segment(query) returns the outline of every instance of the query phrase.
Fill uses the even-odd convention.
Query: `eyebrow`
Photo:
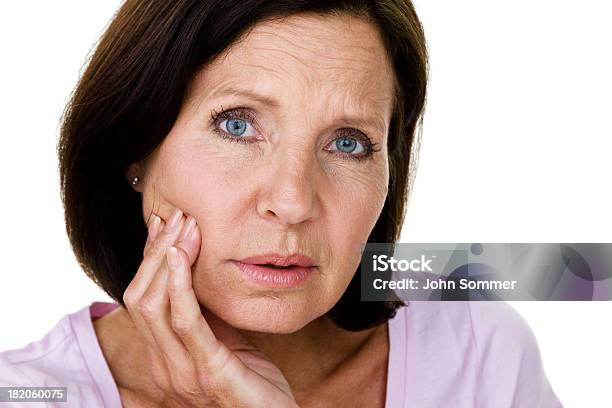
[[[258,102],[264,105],[276,108],[280,107],[280,103],[272,97],[267,96],[248,90],[230,87],[222,89],[224,90],[217,94],[217,96],[241,96]]]
[[[249,90],[232,87],[225,88],[214,96],[241,96],[258,102],[264,105],[276,108],[280,108],[280,102],[275,98],[257,93]],[[338,122],[346,123],[349,126],[354,126],[358,128],[367,128],[374,129],[380,132],[380,136],[383,137],[385,128],[384,125],[384,121],[377,120],[374,118],[368,119],[350,115],[343,115],[338,118]]]

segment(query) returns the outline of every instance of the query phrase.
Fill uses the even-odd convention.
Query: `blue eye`
[[[245,120],[234,118],[233,118],[226,121],[225,127],[228,133],[229,133],[235,136],[240,136],[245,133],[245,132],[247,128],[247,123]]]
[[[335,155],[343,159],[360,161],[371,158],[374,153],[381,150],[374,147],[379,143],[373,143],[369,137],[364,133],[358,130],[351,128],[343,128],[338,131],[338,137],[331,142],[325,150],[336,152]]]
[[[211,117],[213,130],[223,138],[232,142],[250,143],[258,139],[258,135],[254,124],[256,119],[253,114],[244,109],[237,108],[235,109],[229,109],[218,113],[215,111],[211,112]]]
[[[355,149],[357,147],[357,143],[354,139],[345,137],[336,140],[335,145],[336,143],[336,148],[340,151],[347,153],[352,153]]]
[[[337,150],[343,153],[352,154],[359,154],[365,151],[365,149],[362,143],[357,141],[355,138],[349,137],[341,137],[336,139],[334,144],[336,149]]]

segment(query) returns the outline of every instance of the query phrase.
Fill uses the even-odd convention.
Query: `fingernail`
[[[161,219],[157,216],[153,214],[152,218],[149,223],[149,229],[148,227],[150,240],[154,240],[157,236],[158,235],[161,223]]]
[[[182,216],[182,212],[180,209],[176,208],[175,209],[167,225],[166,226],[167,231],[174,231],[178,224]]]
[[[190,230],[188,238],[189,237],[193,237],[198,229],[197,220],[196,222],[194,218],[194,224],[192,228]]]
[[[184,225],[178,238],[179,241],[184,241],[190,234],[192,229],[195,224],[195,218],[190,215]]]
[[[168,264],[171,269],[175,269],[179,266],[178,252],[176,248],[172,246],[171,246],[169,247],[168,247],[166,252],[167,260]]]

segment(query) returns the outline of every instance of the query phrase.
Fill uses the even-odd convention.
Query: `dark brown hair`
[[[393,65],[397,84],[395,106],[388,137],[390,181],[384,208],[367,242],[396,242],[399,238],[418,154],[418,133],[416,129],[424,108],[427,77],[427,55],[423,31],[410,0],[136,0],[126,0],[102,36],[77,85],[63,115],[58,150],[61,190],[67,233],[78,261],[87,275],[123,307],[123,294],[139,267],[147,234],[140,195],[133,190],[125,177],[129,165],[143,160],[160,145],[174,124],[194,74],[226,49],[260,21],[306,12],[324,15],[330,13],[349,13],[369,20],[378,27]],[[386,322],[403,303],[395,298],[380,302],[361,302],[361,274],[357,271],[340,301],[327,313],[337,325],[349,330],[361,330]]]

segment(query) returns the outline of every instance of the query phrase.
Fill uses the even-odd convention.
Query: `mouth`
[[[313,259],[301,253],[295,253],[288,255],[283,255],[275,253],[268,253],[270,254],[265,254],[248,257],[240,260],[241,263],[278,268],[303,267],[303,268],[316,267],[317,265]]]
[[[284,266],[268,263],[266,264],[256,264],[256,265],[268,267],[275,269],[289,269],[299,265],[294,265]]]
[[[242,273],[243,277],[250,283],[270,289],[287,289],[300,287],[305,284],[317,269],[316,263],[310,258],[302,254],[292,254],[288,256],[284,256],[277,254],[265,254],[246,258],[238,261],[233,259],[233,262]]]

